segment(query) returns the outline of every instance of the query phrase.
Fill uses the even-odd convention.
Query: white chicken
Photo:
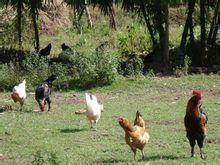
[[[18,102],[19,102],[21,106],[20,110],[22,110],[23,105],[27,95],[26,92],[26,80],[24,79],[21,83],[16,86],[14,86],[13,91],[11,95],[12,100],[13,99],[15,103]]]
[[[86,93],[85,92],[86,101],[87,109],[81,110],[74,113],[76,114],[80,114],[85,113],[91,125],[91,128],[93,128],[93,125],[96,124],[99,120],[101,116],[101,112],[103,109],[103,105],[98,103],[96,96],[92,94]]]

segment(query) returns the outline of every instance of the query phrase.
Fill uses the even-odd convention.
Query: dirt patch
[[[78,95],[74,94],[70,97],[72,98],[69,98],[67,102],[70,104],[85,104],[85,99],[82,98]]]
[[[203,92],[207,94],[205,95],[209,97],[215,96],[213,97],[220,97],[220,89],[208,89]]]
[[[173,119],[171,120],[166,120],[151,122],[158,125],[169,125],[182,124],[183,123],[183,119]]]

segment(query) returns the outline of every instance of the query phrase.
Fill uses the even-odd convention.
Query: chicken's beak
[[[138,110],[136,113],[136,117],[141,117],[142,116]]]
[[[118,122],[122,120],[122,117],[118,116],[112,116],[114,120],[118,121]]]
[[[118,122],[122,122],[123,120],[122,116],[121,118],[120,116],[118,119]]]

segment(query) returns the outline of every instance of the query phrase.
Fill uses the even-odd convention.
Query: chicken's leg
[[[50,103],[51,105],[51,100],[49,96],[47,99],[46,97],[46,100],[48,104],[48,111],[50,111],[51,107]]]
[[[91,128],[90,126],[91,130],[93,128],[93,124],[92,120],[89,120],[90,122]]]
[[[141,150],[142,156],[142,160],[144,160],[144,154],[143,150]]]
[[[22,111],[23,105],[25,103],[21,102],[20,103],[21,107],[20,105],[20,111]]]
[[[200,156],[202,159],[206,159],[206,156],[203,152],[201,147],[200,150]]]
[[[191,150],[191,157],[194,157],[194,149],[195,143],[196,145],[195,139],[190,136],[188,136],[189,142],[190,142]]]
[[[194,145],[191,149],[191,157],[194,157]]]
[[[134,160],[136,160],[136,149],[131,148],[133,149],[132,150],[134,154]]]

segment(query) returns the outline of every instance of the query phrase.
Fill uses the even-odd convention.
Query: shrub
[[[11,63],[9,65],[5,64],[1,64],[0,67],[0,76],[1,74],[0,79],[0,91],[8,90],[12,90],[13,86],[17,84],[16,83],[20,82],[22,78],[23,77],[21,72],[19,72],[19,68],[18,68],[14,65]]]
[[[57,165],[61,164],[61,163],[58,156],[57,157],[57,153],[55,152],[40,151],[38,150],[34,155],[34,160],[32,162],[33,165],[41,165],[46,164]]]
[[[142,59],[136,54],[134,53],[130,53],[132,54],[125,54],[122,59],[122,61],[120,61],[120,63],[118,67],[118,72],[124,76],[129,76],[138,75],[143,73],[143,67],[144,67]]]
[[[111,53],[103,51],[99,53],[95,51],[91,51],[86,53],[78,53],[74,51],[66,51],[61,54],[60,57],[62,59],[61,63],[53,63],[49,66],[47,58],[41,57],[40,59],[37,53],[30,53],[22,62],[22,70],[18,65],[10,64],[10,66],[6,65],[0,65],[0,74],[3,75],[0,79],[0,83],[1,85],[0,90],[12,90],[13,86],[20,82],[22,78],[26,78],[27,82],[27,88],[33,91],[35,87],[42,83],[49,75],[54,74],[60,78],[54,83],[54,86],[60,89],[64,88],[66,89],[70,87],[81,87],[85,88],[95,86],[101,86],[111,84],[115,80],[116,76],[116,64],[117,66],[115,55]],[[70,82],[75,82],[71,84]]]
[[[30,54],[26,56],[26,58],[23,62],[24,69],[25,73],[25,76],[27,80],[27,86],[31,88],[36,86],[40,84],[46,77],[48,77],[49,72],[48,67],[48,60],[44,57],[39,58],[39,55],[36,53],[30,53]]]
[[[142,52],[145,50],[149,47],[150,47],[151,43],[150,39],[148,35],[146,35],[145,31],[142,29],[136,24],[132,24],[126,27],[126,33],[122,33],[119,35],[118,42],[118,48],[121,53],[129,52],[129,53],[133,52],[140,53],[138,52]]]
[[[116,59],[112,54],[105,52],[102,53],[104,54],[99,54],[93,51],[92,51],[88,53],[87,54],[83,53],[79,55],[72,55],[70,59],[71,61],[71,74],[74,79],[77,80],[78,85],[77,83],[75,86],[83,87],[98,86],[106,85],[110,84],[115,80],[116,74],[115,70],[116,66]]]

